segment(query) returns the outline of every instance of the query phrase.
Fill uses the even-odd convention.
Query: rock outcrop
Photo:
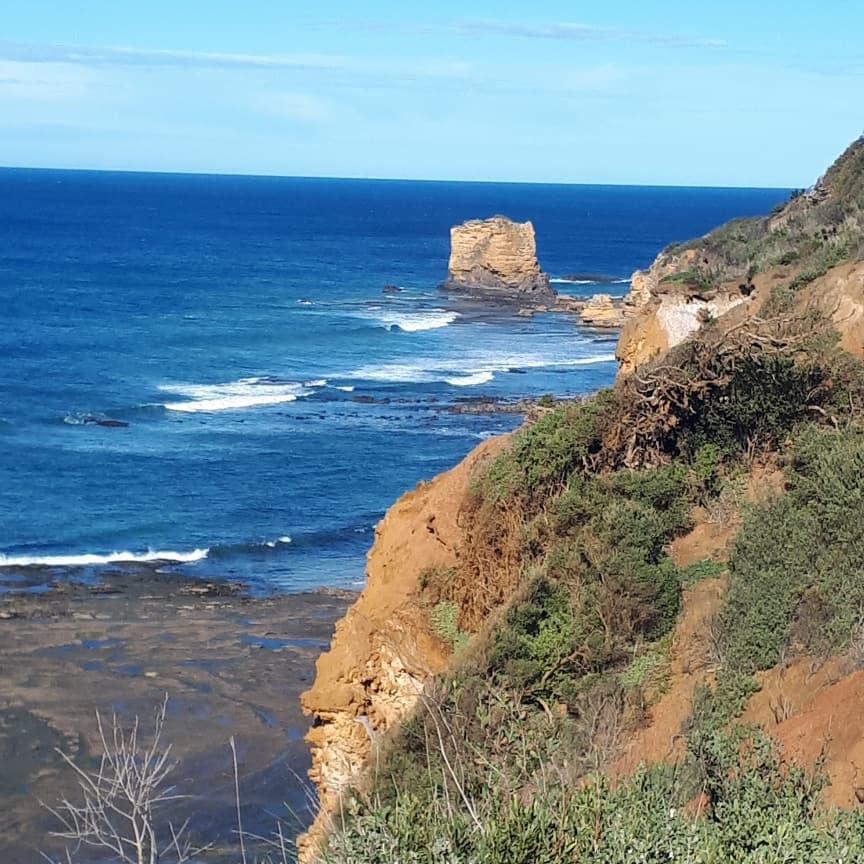
[[[537,258],[534,228],[531,222],[515,223],[502,215],[484,220],[473,220],[451,227],[451,250],[449,262],[449,278],[441,287],[447,290],[505,302],[540,304],[544,305],[554,301],[555,293],[550,285],[548,275],[541,271]]]
[[[626,319],[616,349],[616,356],[621,374],[626,374],[643,365],[686,339],[697,331],[708,321],[714,319],[747,302],[749,298],[736,289],[718,292],[709,298],[678,293],[661,293],[653,296],[652,300]]]
[[[320,809],[309,832],[299,841],[300,861],[311,861],[342,791],[358,776],[383,733],[413,710],[428,678],[446,668],[450,650],[429,630],[428,613],[418,602],[420,572],[426,569],[454,566],[461,536],[456,519],[476,465],[500,452],[508,436],[500,436],[483,442],[454,468],[401,497],[375,528],[375,540],[367,561],[367,586],[336,629],[330,650],[317,660],[315,683],[302,697],[303,710],[315,719],[307,738],[313,755],[310,776],[319,792]]]
[[[622,322],[622,316],[620,308],[615,303],[609,294],[595,294],[586,301],[579,312],[582,322],[588,325],[598,327],[618,327]]]

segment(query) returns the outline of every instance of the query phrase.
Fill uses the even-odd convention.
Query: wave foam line
[[[494,378],[494,373],[490,371],[485,370],[470,374],[463,377],[444,378],[444,382],[450,385],[459,387],[476,386],[491,382]]]
[[[432,309],[427,311],[409,312],[383,311],[374,315],[374,320],[378,321],[381,326],[391,330],[396,329],[406,332],[419,332],[447,327],[459,318],[459,313],[442,309]]]
[[[597,280],[591,279],[571,279],[560,277],[550,278],[550,283],[557,284],[593,285],[616,284],[626,284],[632,281],[629,278],[621,279],[601,279]]]
[[[20,556],[0,554],[0,568],[15,567],[66,567],[95,566],[120,563],[146,563],[155,562],[178,563],[190,563],[202,560],[207,557],[209,549],[205,548],[186,552],[151,550],[145,553],[115,552],[106,555],[92,554],[41,556]]]
[[[296,401],[297,395],[286,394],[279,396],[266,396],[226,397],[226,398],[174,403],[166,403],[164,407],[170,411],[194,413],[199,412],[215,412],[227,410],[237,410],[245,408],[278,404]]]
[[[181,412],[214,412],[228,410],[233,410],[292,402],[310,392],[305,386],[295,382],[281,382],[265,377],[249,377],[230,382],[210,385],[180,384],[168,384],[159,386],[160,390],[188,397],[188,401],[170,402],[163,405],[167,410]],[[323,386],[325,382],[313,381],[307,386]]]
[[[449,369],[447,364],[438,364],[431,358],[427,364],[390,364],[363,367],[350,374],[351,378],[390,383],[431,383],[442,382],[455,386],[476,386],[491,381],[495,373],[506,372],[516,369],[586,366],[615,361],[615,354],[609,353],[595,356],[572,359],[547,358],[522,355],[503,355],[495,359],[483,360],[477,359],[466,368],[457,367],[455,363]]]
[[[272,549],[280,545],[287,545],[293,543],[291,536],[287,535],[283,535],[275,540],[268,541],[264,541],[262,545]]]

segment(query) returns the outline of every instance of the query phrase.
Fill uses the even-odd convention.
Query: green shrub
[[[694,459],[703,447],[710,447],[717,451],[739,452],[752,445],[776,446],[795,425],[809,418],[812,413],[808,407],[829,378],[829,373],[820,362],[800,362],[790,353],[741,357],[736,364],[733,377],[729,386],[692,406],[686,427],[681,430],[679,448],[684,455]],[[695,368],[693,374],[700,374]]]
[[[860,479],[864,470],[864,434],[858,430],[836,431],[808,429],[799,435],[788,474],[789,492],[780,498],[751,509],[733,546],[729,567],[731,584],[728,602],[721,619],[727,667],[746,672],[767,668],[777,663],[784,647],[822,655],[842,647],[850,638],[864,602],[864,491]]]
[[[558,491],[573,472],[582,468],[587,456],[600,448],[603,424],[614,403],[614,391],[606,390],[583,402],[564,404],[544,414],[534,423],[516,433],[509,448],[492,461],[475,483],[475,492],[488,500],[495,500],[509,496],[529,500],[541,498],[552,491]]]
[[[460,629],[458,625],[459,608],[454,601],[441,601],[434,606],[430,613],[430,624],[433,632],[441,639],[449,644],[454,651],[461,650],[467,644],[470,634]]]
[[[679,570],[679,578],[682,586],[686,587],[695,584],[700,581],[721,576],[726,570],[726,565],[720,562],[708,559],[702,559],[686,567]]]
[[[760,689],[753,675],[723,668],[717,674],[714,687],[707,684],[700,685],[695,692],[692,714],[684,726],[692,746],[699,747],[694,742],[702,741],[705,737],[724,731],[731,722],[741,716],[745,709],[749,698]]]

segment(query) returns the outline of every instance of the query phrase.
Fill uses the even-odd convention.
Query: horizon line
[[[296,180],[335,180],[377,182],[409,182],[435,184],[457,183],[495,185],[552,186],[573,186],[634,188],[709,189],[729,189],[779,191],[786,192],[803,188],[799,185],[776,186],[706,184],[681,183],[619,182],[554,181],[548,180],[500,180],[449,178],[391,177],[348,175],[314,175],[242,172],[164,170],[110,168],[91,168],[55,166],[0,165],[0,171],[32,171],[109,174],[127,174],[161,176],[208,177]]]

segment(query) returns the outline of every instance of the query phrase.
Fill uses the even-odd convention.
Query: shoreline
[[[36,848],[58,852],[48,845],[51,816],[39,806],[38,799],[51,803],[74,791],[73,776],[54,748],[86,762],[96,748],[96,710],[109,720],[114,711],[125,725],[140,716],[143,731],[149,728],[152,712],[167,692],[169,699],[164,739],[181,762],[172,778],[181,793],[191,795],[172,814],[192,817],[192,831],[202,841],[230,842],[235,820],[228,740],[233,734],[237,742],[245,829],[269,834],[284,801],[301,817],[297,822],[284,813],[293,834],[309,819],[309,788],[303,779],[311,761],[303,739],[311,723],[301,712],[299,696],[314,679],[314,662],[328,648],[334,625],[357,595],[351,591],[325,590],[261,598],[245,595],[241,585],[199,582],[178,576],[140,572],[113,573],[110,584],[84,586],[67,584],[46,593],[5,595],[0,598],[0,755],[4,768],[0,783],[0,833],[8,860],[28,864],[42,860]]]

